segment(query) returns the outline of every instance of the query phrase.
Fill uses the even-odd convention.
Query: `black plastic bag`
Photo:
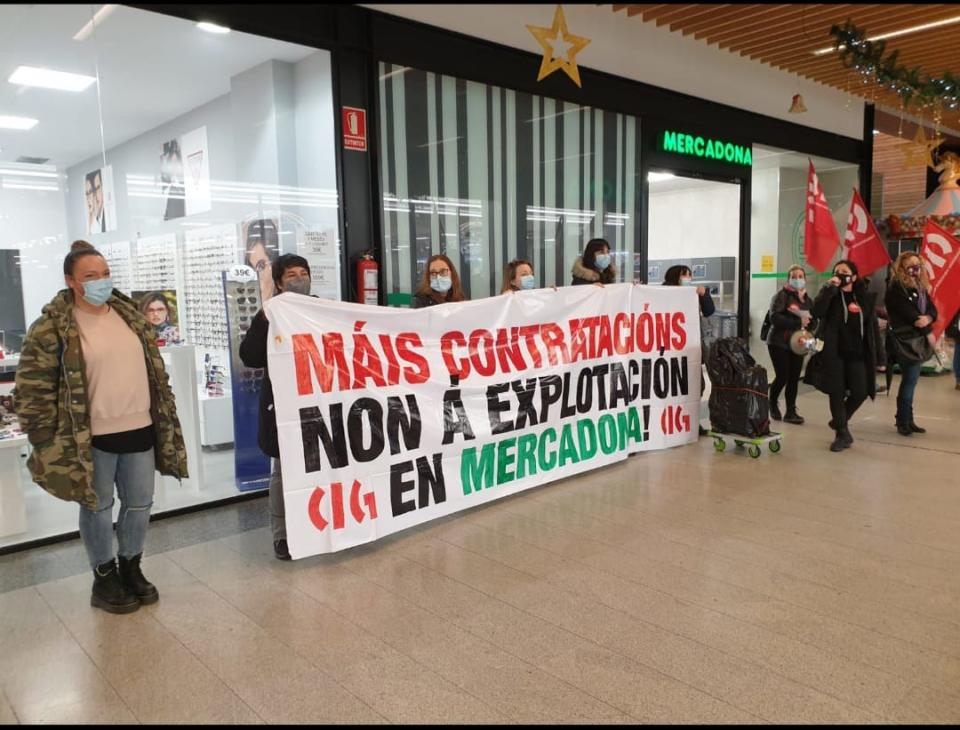
[[[712,384],[712,390],[709,402],[711,424],[714,431],[736,434],[751,438],[766,436],[770,433],[768,387],[766,370],[749,354],[746,343],[741,338],[723,338],[716,341],[710,351],[706,367]]]

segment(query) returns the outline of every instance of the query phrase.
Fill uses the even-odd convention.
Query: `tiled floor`
[[[152,525],[144,570],[161,590],[161,602],[128,616],[112,616],[89,608],[90,577],[77,542],[0,558],[0,722],[623,723],[956,723],[960,721],[960,399],[948,375],[920,381],[917,417],[931,432],[905,440],[892,429],[894,398],[881,396],[857,415],[852,428],[857,443],[844,454],[829,454],[825,397],[807,392],[800,400],[808,425],[789,428],[782,453],[753,460],[741,452],[714,453],[710,443],[633,457],[621,465],[512,497],[340,554],[287,563],[273,560],[263,499]]]

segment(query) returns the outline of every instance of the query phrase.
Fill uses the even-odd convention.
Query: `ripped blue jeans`
[[[112,510],[114,502],[114,484],[121,504],[117,525],[118,554],[126,558],[142,554],[153,501],[155,478],[155,457],[153,448],[143,452],[118,454],[105,452],[92,447],[94,470],[94,487],[98,502],[96,511],[80,507],[79,529],[92,568],[114,559]]]

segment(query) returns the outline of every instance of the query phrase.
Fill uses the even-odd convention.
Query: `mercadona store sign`
[[[750,147],[739,145],[719,139],[712,139],[670,130],[665,130],[660,140],[660,149],[665,152],[706,159],[711,159],[746,166],[752,166],[752,156]]]

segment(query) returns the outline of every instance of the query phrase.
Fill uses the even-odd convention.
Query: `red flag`
[[[840,243],[836,225],[811,161],[810,160],[808,179],[805,214],[804,253],[807,261],[818,271],[822,272],[826,270]]]
[[[923,230],[923,242],[920,253],[931,284],[931,296],[939,315],[933,326],[934,335],[938,338],[960,308],[960,241],[928,219]]]
[[[861,276],[867,276],[881,267],[891,262],[888,252],[858,191],[854,188],[845,236],[846,258],[854,262],[857,266]]]

